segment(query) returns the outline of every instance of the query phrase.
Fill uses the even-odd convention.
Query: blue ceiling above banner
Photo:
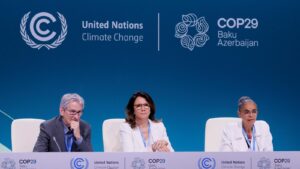
[[[60,98],[64,93],[75,92],[83,96],[86,102],[86,107],[82,118],[92,125],[92,143],[95,151],[103,151],[102,132],[102,123],[107,118],[125,118],[124,109],[132,92],[143,90],[151,94],[156,104],[158,118],[162,119],[167,129],[170,140],[175,151],[204,151],[205,120],[213,117],[236,116],[238,98],[245,95],[249,96],[257,102],[259,109],[258,119],[267,120],[273,135],[273,142],[275,151],[300,150],[299,135],[294,131],[300,118],[298,107],[300,91],[299,42],[300,36],[298,32],[300,25],[299,14],[300,8],[299,1],[293,0],[288,2],[278,1],[187,1],[99,1],[33,1],[0,1],[1,36],[0,47],[0,108],[14,118],[36,118],[49,119],[58,114]],[[0,121],[2,128],[0,134],[0,143],[11,147],[10,125],[11,120],[0,114]]]

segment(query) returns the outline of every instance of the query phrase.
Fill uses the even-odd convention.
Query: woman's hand
[[[152,148],[153,152],[170,152],[170,149],[168,147],[168,142],[164,140],[159,140],[153,143],[155,144],[152,144]]]

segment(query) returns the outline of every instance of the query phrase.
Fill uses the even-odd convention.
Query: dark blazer
[[[66,152],[67,150],[65,145],[64,128],[63,122],[61,116],[58,116],[44,122],[40,125],[40,132],[36,143],[34,147],[33,152]],[[91,140],[91,131],[90,127],[87,123],[82,120],[80,120],[80,132],[83,139],[81,144],[78,145],[74,142],[73,142],[71,151],[74,152],[87,152],[92,151]]]

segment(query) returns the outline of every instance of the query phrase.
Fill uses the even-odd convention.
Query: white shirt
[[[240,120],[239,122],[229,123],[224,129],[222,135],[222,139],[221,144],[220,151],[225,151],[225,152],[229,151],[234,152],[244,152],[249,151],[249,149],[242,131],[242,123]],[[273,151],[272,136],[270,131],[269,126],[265,121],[256,121],[254,124],[255,129],[255,133],[253,137],[255,140],[255,150],[253,151]]]
[[[150,144],[149,145],[145,147],[144,142],[139,129],[140,128],[136,127],[132,129],[129,124],[130,123],[125,122],[120,125],[120,140],[122,147],[123,152],[151,152],[152,150],[151,145],[158,140],[164,140],[168,142],[168,147],[172,153],[174,150],[171,145],[171,144],[167,135],[166,129],[163,123],[161,122],[153,122],[149,120],[150,127],[151,127],[150,131],[149,140]]]

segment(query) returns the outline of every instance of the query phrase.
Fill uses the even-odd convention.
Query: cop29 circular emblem
[[[182,21],[176,24],[175,29],[175,37],[180,39],[182,47],[187,48],[191,51],[196,47],[203,47],[208,40],[209,40],[209,36],[206,34],[209,29],[209,26],[205,19],[205,17],[200,17],[198,18],[195,13],[190,13],[186,15],[182,15]],[[193,34],[193,31],[197,33]]]
[[[30,17],[30,12],[28,12],[22,17],[20,25],[20,33],[22,37],[22,38],[26,43],[28,45],[32,48],[40,49],[44,47],[48,49],[48,50],[56,48],[64,41],[67,34],[67,24],[66,20],[64,16],[58,12],[57,11],[57,16],[60,21],[60,25],[57,21],[57,18],[51,14],[47,12],[41,12],[36,14],[32,17]],[[58,35],[57,31],[60,31],[60,34]],[[29,30],[30,33],[26,32]],[[27,28],[29,25],[29,29]]]
[[[137,157],[132,161],[131,166],[133,169],[145,169],[146,165],[145,166],[145,161],[142,159]]]
[[[3,162],[1,164],[1,168],[4,169],[15,169],[16,168],[16,164],[14,160],[9,158],[5,158]]]

